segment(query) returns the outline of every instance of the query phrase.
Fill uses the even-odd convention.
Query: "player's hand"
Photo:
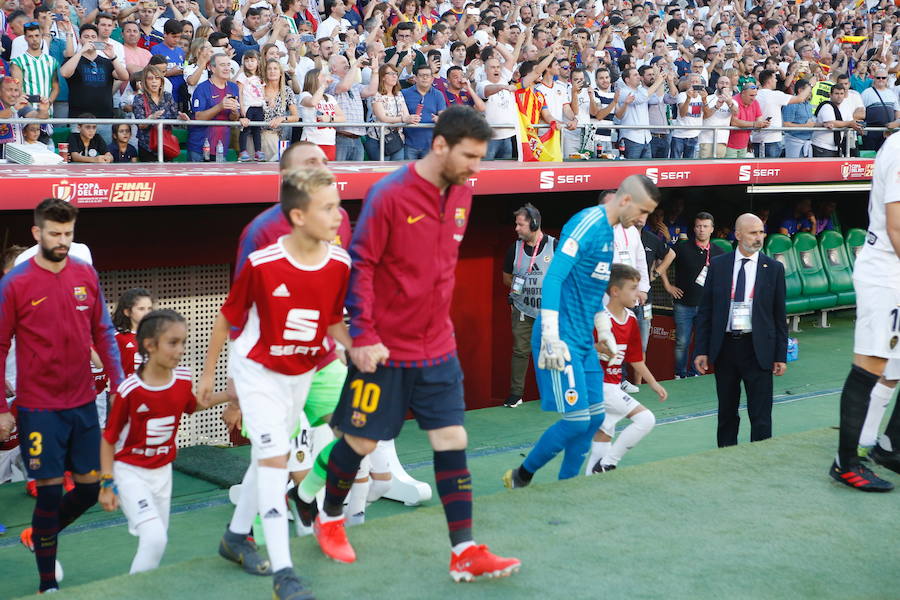
[[[564,369],[566,362],[572,360],[567,344],[558,338],[542,336],[538,362],[538,367],[547,370],[555,370],[560,371]]]
[[[651,384],[651,388],[658,396],[660,402],[665,402],[668,396],[667,391],[658,383]]]
[[[595,346],[602,360],[607,361],[616,356],[618,349],[618,344],[612,332],[612,326],[610,316],[605,312],[597,312],[594,317],[594,326],[598,341]]]
[[[5,380],[5,398],[15,397],[15,389],[13,385],[9,380]]]
[[[697,355],[694,361],[694,365],[697,371],[701,374],[706,374],[708,371],[708,355]]]
[[[110,512],[117,510],[118,506],[117,497],[112,488],[101,488],[99,494],[99,502],[105,511]]]
[[[349,349],[350,360],[359,371],[365,373],[371,373],[375,372],[379,364],[384,364],[388,358],[389,352],[383,344],[379,343],[374,345],[364,346],[356,346]]]
[[[15,428],[15,419],[10,411],[4,413],[0,413],[0,442],[4,442],[8,440],[12,432]]]
[[[202,373],[198,381],[197,392],[196,396],[200,404],[204,405],[208,405],[213,391],[213,378],[212,374]]]
[[[775,376],[781,376],[785,374],[787,366],[785,362],[775,362],[773,366],[773,371],[772,371]]]
[[[224,409],[221,417],[229,431],[240,431],[242,428],[242,413],[239,405],[229,402]]]

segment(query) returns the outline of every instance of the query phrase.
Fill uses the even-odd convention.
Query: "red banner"
[[[278,197],[277,165],[209,164],[168,164],[95,165],[63,165],[52,167],[0,165],[0,210],[31,210],[39,200],[52,196],[60,197],[82,207],[192,205],[251,203],[274,203]],[[795,160],[744,160],[647,162],[643,161],[607,161],[531,164],[502,161],[482,163],[482,170],[468,181],[476,195],[514,194],[615,189],[626,176],[644,174],[661,187],[688,187],[865,181],[872,178],[873,163],[871,159],[799,159]],[[342,199],[362,199],[374,183],[398,167],[396,163],[361,163],[356,165],[333,163],[331,167],[335,173]]]

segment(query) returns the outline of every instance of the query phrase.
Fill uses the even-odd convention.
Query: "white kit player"
[[[873,389],[890,364],[889,378],[897,379],[896,361],[900,359],[900,136],[894,135],[888,138],[876,156],[868,211],[869,223],[866,243],[856,259],[853,276],[857,306],[853,365],[844,385],[840,405],[840,429],[838,455],[830,470],[831,477],[840,483],[862,491],[885,492],[893,489],[893,484],[878,477],[860,459],[858,447]],[[900,474],[900,410],[896,406],[884,433],[868,454],[870,460]]]

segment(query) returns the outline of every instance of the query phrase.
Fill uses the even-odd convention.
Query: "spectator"
[[[646,65],[638,69],[643,85],[648,91],[648,121],[651,126],[665,126],[671,124],[668,115],[669,106],[675,106],[677,101],[677,88],[675,81],[677,71],[669,66],[663,73],[664,62],[656,61],[656,68]],[[650,129],[650,153],[653,158],[669,158],[671,145],[672,133],[671,129]],[[657,81],[669,84],[665,90],[660,86],[656,86],[655,92],[649,92]]]
[[[841,233],[841,228],[837,218],[836,212],[837,202],[830,199],[823,199],[816,202],[814,213],[816,222],[815,235],[827,230]]]
[[[333,38],[333,32],[336,28],[340,34],[345,34],[351,27],[351,23],[343,17],[347,12],[347,8],[343,0],[326,0],[324,4],[325,14],[328,15],[318,26],[316,33],[319,38]]]
[[[613,90],[610,71],[606,66],[601,66],[595,72],[596,87],[592,90],[596,109],[592,116],[600,121],[597,125],[606,126],[614,125],[608,115],[613,115],[619,104],[619,92]],[[595,140],[599,159],[602,156],[611,158],[618,154],[618,149],[614,149],[612,139],[612,129],[595,129]]]
[[[729,137],[729,129],[723,129],[731,126],[731,118],[738,110],[737,103],[733,97],[730,79],[723,75],[718,77],[715,86],[716,90],[715,94],[709,96],[705,107],[703,125],[707,127],[714,127],[718,126],[724,128],[714,131],[701,131],[699,138],[699,158],[725,158],[726,148]]]
[[[135,120],[152,119],[178,119],[187,120],[189,116],[179,111],[176,103],[171,93],[165,92],[163,87],[164,75],[161,68],[149,66],[143,70],[141,92],[135,96],[133,103],[133,112]],[[158,136],[158,127],[154,125],[142,125],[138,124],[138,156],[142,162],[154,162],[158,160],[157,150],[151,150],[149,138]],[[167,131],[172,128],[166,126]]]
[[[762,118],[762,110],[756,99],[758,88],[755,81],[745,80],[739,94],[735,96],[738,110],[731,116],[731,126],[741,128],[740,130],[730,130],[726,151],[726,158],[744,158],[747,154],[750,135],[750,129],[761,129],[769,126],[769,122]]]
[[[386,123],[411,124],[420,122],[420,115],[410,115],[399,84],[399,73],[395,66],[388,64],[382,64],[378,74],[379,84],[378,93],[371,97],[369,101],[370,113],[374,115],[374,121]],[[366,150],[370,160],[377,160],[381,157],[380,146],[380,138],[381,132],[386,132],[384,161],[398,161],[404,159],[403,129],[398,127],[388,129],[370,128],[367,135]],[[388,140],[392,141],[393,147],[389,148]],[[399,136],[399,144],[396,143]]]
[[[129,75],[124,63],[115,54],[112,46],[98,41],[97,26],[90,24],[83,24],[79,29],[81,45],[60,69],[59,73],[68,80],[69,92],[69,111],[71,117],[79,117],[90,112],[94,118],[113,118],[113,78],[128,82]],[[99,127],[99,132],[104,141],[111,138],[111,128],[107,125]]]
[[[220,24],[220,29],[222,33],[228,37],[228,42],[234,50],[234,55],[232,59],[241,64],[244,53],[249,50],[255,50],[259,51],[260,47],[252,35],[244,35],[241,23],[232,17],[225,17]]]
[[[262,137],[263,151],[268,161],[279,160],[281,152],[280,143],[283,136],[281,125],[285,122],[298,122],[300,118],[293,93],[287,85],[285,75],[284,68],[278,60],[270,59],[265,63],[265,74],[266,78],[264,92],[265,101],[264,108],[264,120],[269,123],[269,128],[263,131]]]
[[[235,81],[238,85],[240,90],[241,120],[242,127],[239,138],[239,162],[248,162],[251,158],[247,148],[248,137],[252,136],[255,153],[255,158],[258,162],[265,160],[265,155],[262,150],[261,133],[261,127],[257,125],[249,126],[248,122],[260,122],[264,120],[264,86],[263,81],[265,77],[259,54],[256,50],[249,50],[243,54],[241,71]]]
[[[13,10],[7,19],[7,27],[1,31],[2,37],[0,37],[0,45],[2,45],[2,57],[4,61],[8,61],[11,57],[12,44],[14,39],[24,34],[24,23],[34,21],[21,10]]]
[[[817,229],[817,223],[816,218],[811,208],[811,201],[808,199],[802,199],[794,202],[791,213],[781,222],[778,232],[784,235],[791,236],[799,232],[816,233]]]
[[[80,124],[78,133],[70,133],[68,140],[69,150],[72,162],[87,163],[110,163],[114,159],[109,151],[105,142],[97,133],[97,124]],[[84,119],[91,119],[95,116],[88,113],[81,115]]]
[[[112,14],[105,12],[101,12],[96,16],[95,23],[98,29],[98,41],[112,46],[115,54],[121,61],[126,62],[123,44],[116,40],[111,38],[111,35],[116,28],[116,19]]]
[[[163,42],[163,34],[154,28],[155,21],[158,14],[158,5],[151,0],[140,0],[138,6],[138,21],[140,33],[140,39],[137,46],[149,51],[155,46]]]
[[[804,102],[796,103],[790,103],[781,108],[783,125],[786,128],[814,127],[817,123],[813,117],[813,109],[807,92],[812,89],[810,82],[806,80],[799,80],[794,87],[795,93],[799,96],[807,93],[807,98]],[[792,158],[811,157],[812,153],[811,145],[812,131],[785,131],[784,141],[786,158]]]
[[[298,99],[302,121],[306,123],[326,123],[343,122],[345,118],[333,95],[326,93],[328,74],[318,69],[313,69],[306,73],[302,92]],[[336,142],[336,132],[334,127],[304,127],[302,140],[314,143],[320,147],[329,160],[335,160]]]
[[[36,150],[53,151],[52,146],[41,141],[41,137],[45,135],[41,129],[41,125],[34,123],[30,123],[22,126],[22,145],[31,146]]]
[[[862,92],[862,99],[865,109],[865,119],[866,127],[886,127],[891,130],[900,127],[900,102],[896,93],[888,87],[888,80],[889,74],[887,69],[879,67],[876,71],[872,85]],[[877,151],[883,143],[889,132],[874,131],[866,133],[863,139],[863,149]],[[844,118],[852,118],[852,115],[844,115]]]
[[[346,57],[336,54],[329,59],[329,65],[333,76],[327,92],[335,97],[348,122],[361,122],[365,121],[363,100],[375,95],[378,89],[377,62],[370,63],[373,71],[368,87],[358,83],[360,65],[365,66],[369,65],[369,59],[365,56],[358,62],[351,54],[352,62]],[[361,138],[366,132],[365,127],[343,127],[336,130],[336,161],[363,161],[364,153]]]
[[[698,74],[691,74],[686,77],[686,89],[678,94],[676,104],[678,112],[677,125],[682,126],[694,127],[703,125],[704,114],[714,112],[706,107],[708,96],[701,78]],[[674,130],[672,136],[672,143],[670,155],[672,159],[692,159],[697,157],[700,129],[689,129],[687,130]]]
[[[560,59],[552,58],[540,75],[540,82],[534,86],[534,90],[543,96],[547,111],[551,118],[550,123],[556,122],[559,129],[564,130],[560,134],[565,141],[566,134],[575,129],[577,122],[570,106],[572,94],[570,84],[561,77]]]
[[[683,239],[674,245],[675,285],[670,284],[667,272],[660,267],[659,274],[666,292],[672,296],[676,334],[675,357],[675,379],[698,375],[693,366],[693,357],[688,355],[692,336],[695,328],[698,309],[701,300],[710,262],[713,257],[723,253],[721,249],[710,241],[714,228],[714,218],[709,212],[699,212],[694,219],[694,240]]]
[[[27,43],[25,51],[11,61],[12,75],[21,82],[23,93],[27,96],[37,96],[48,99],[51,104],[56,100],[59,92],[58,76],[59,66],[55,58],[41,50],[45,45],[49,51],[49,42],[43,42],[40,26],[30,22],[24,28],[24,36],[16,39],[24,39]]]
[[[195,120],[237,121],[240,117],[239,92],[237,85],[229,80],[231,76],[230,58],[223,54],[216,54],[211,57],[209,65],[210,71],[209,79],[198,84],[192,96],[192,108]],[[229,148],[230,126],[189,126],[188,148],[189,160],[193,162],[200,162],[204,160],[203,153],[204,146],[207,141],[211,153],[215,154],[220,143],[225,151]]]
[[[133,22],[126,22],[122,27],[124,60],[129,74],[140,72],[148,65],[151,55],[150,51],[138,45],[141,38],[141,32],[137,23]],[[119,91],[124,92],[124,89],[128,82],[123,81]]]
[[[49,100],[43,98],[36,109],[28,102],[26,96],[22,94],[21,84],[15,77],[5,76],[0,81],[0,119],[25,118],[49,118]],[[0,159],[4,156],[6,143],[20,143],[23,138],[21,125],[6,124],[0,123]]]
[[[53,36],[51,29],[53,23],[50,9],[46,6],[40,6],[35,11],[35,21],[28,22],[23,27],[24,34],[16,36],[12,41],[10,53],[10,63],[30,49],[32,50],[31,54],[34,55],[33,43],[33,39],[29,39],[28,32],[32,31],[33,35],[36,33],[39,43],[36,51],[45,55],[49,54],[49,43]]]
[[[571,94],[568,106],[575,119],[576,129],[565,131],[563,141],[563,157],[569,157],[575,154],[581,155],[586,153],[592,157],[597,147],[591,138],[590,121],[593,115],[598,115],[601,111],[605,110],[604,116],[613,110],[609,106],[604,109],[596,105],[587,70],[582,68],[572,70],[570,86]]]
[[[648,101],[650,94],[655,94],[663,82],[663,77],[658,77],[648,90],[641,83],[641,77],[636,69],[629,67],[622,73],[622,84],[619,88],[619,101],[615,116],[622,125],[643,126],[649,127]],[[645,159],[651,157],[650,146],[650,132],[646,129],[628,129],[619,131],[619,137],[623,141],[625,158],[632,159]]]
[[[109,146],[109,151],[112,156],[115,163],[138,162],[138,151],[133,145],[129,143],[132,134],[130,125],[126,124],[113,125],[113,144]]]
[[[464,105],[472,107],[481,112],[485,111],[486,107],[482,99],[472,91],[470,80],[465,77],[464,70],[459,67],[452,67],[448,71],[448,75],[446,88],[442,92],[447,107],[454,105]]]
[[[477,94],[485,100],[485,117],[492,128],[492,138],[489,143],[485,160],[511,159],[513,142],[515,135],[515,129],[511,127],[498,127],[498,125],[509,125],[513,123],[515,115],[513,111],[515,106],[514,94],[516,87],[510,84],[498,58],[490,58],[485,63],[485,69],[486,79],[477,85]]]
[[[210,60],[214,53],[212,45],[206,39],[196,39],[192,44],[191,50],[185,65],[183,74],[188,92],[192,96],[197,86],[208,79],[209,75],[209,67]]]
[[[759,84],[760,88],[757,93],[756,101],[760,106],[761,118],[767,120],[770,128],[782,128],[782,110],[785,106],[804,103],[808,101],[811,88],[806,88],[802,91],[798,91],[794,96],[775,89],[777,80],[774,72],[764,69],[760,74]],[[754,150],[754,156],[760,158],[780,158],[784,152],[784,141],[782,131],[755,130],[751,134],[751,140]]]
[[[443,95],[432,86],[433,74],[429,66],[423,64],[414,69],[415,85],[402,91],[409,113],[417,115],[421,117],[420,123],[436,123],[440,113],[447,108]],[[417,160],[425,156],[430,150],[432,138],[432,128],[405,128],[405,143],[404,147],[406,160]]]
[[[385,63],[394,65],[400,69],[401,88],[411,87],[410,77],[416,73],[416,69],[427,64],[425,57],[414,45],[415,24],[411,22],[403,22],[398,24],[394,34],[395,45],[385,49]],[[434,72],[433,76],[441,75]]]
[[[846,133],[840,129],[850,128],[860,133],[864,132],[862,126],[856,121],[843,115],[838,107],[845,99],[847,92],[845,88],[839,85],[832,86],[829,100],[820,104],[815,113],[817,126],[834,130],[833,132],[827,131],[823,132],[819,131],[813,132],[811,141],[813,157],[840,157],[841,150],[846,148]]]
[[[163,42],[154,46],[150,51],[153,56],[164,56],[167,60],[164,70],[165,75],[171,84],[173,98],[179,98],[180,91],[185,82],[183,74],[183,70],[185,59],[185,54],[179,43],[181,32],[181,22],[173,19],[165,22]]]

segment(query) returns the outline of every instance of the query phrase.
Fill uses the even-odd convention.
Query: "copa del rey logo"
[[[62,180],[57,184],[52,184],[52,196],[67,202],[71,202],[75,196],[75,186],[66,180]]]
[[[51,185],[52,196],[71,203],[85,204],[118,203],[129,203],[152,202],[155,193],[156,184],[152,182],[131,180],[125,181],[82,181],[72,182],[64,179]]]
[[[843,180],[854,179],[860,179],[871,178],[873,175],[873,169],[874,163],[864,164],[845,162],[841,164],[841,176]]]

